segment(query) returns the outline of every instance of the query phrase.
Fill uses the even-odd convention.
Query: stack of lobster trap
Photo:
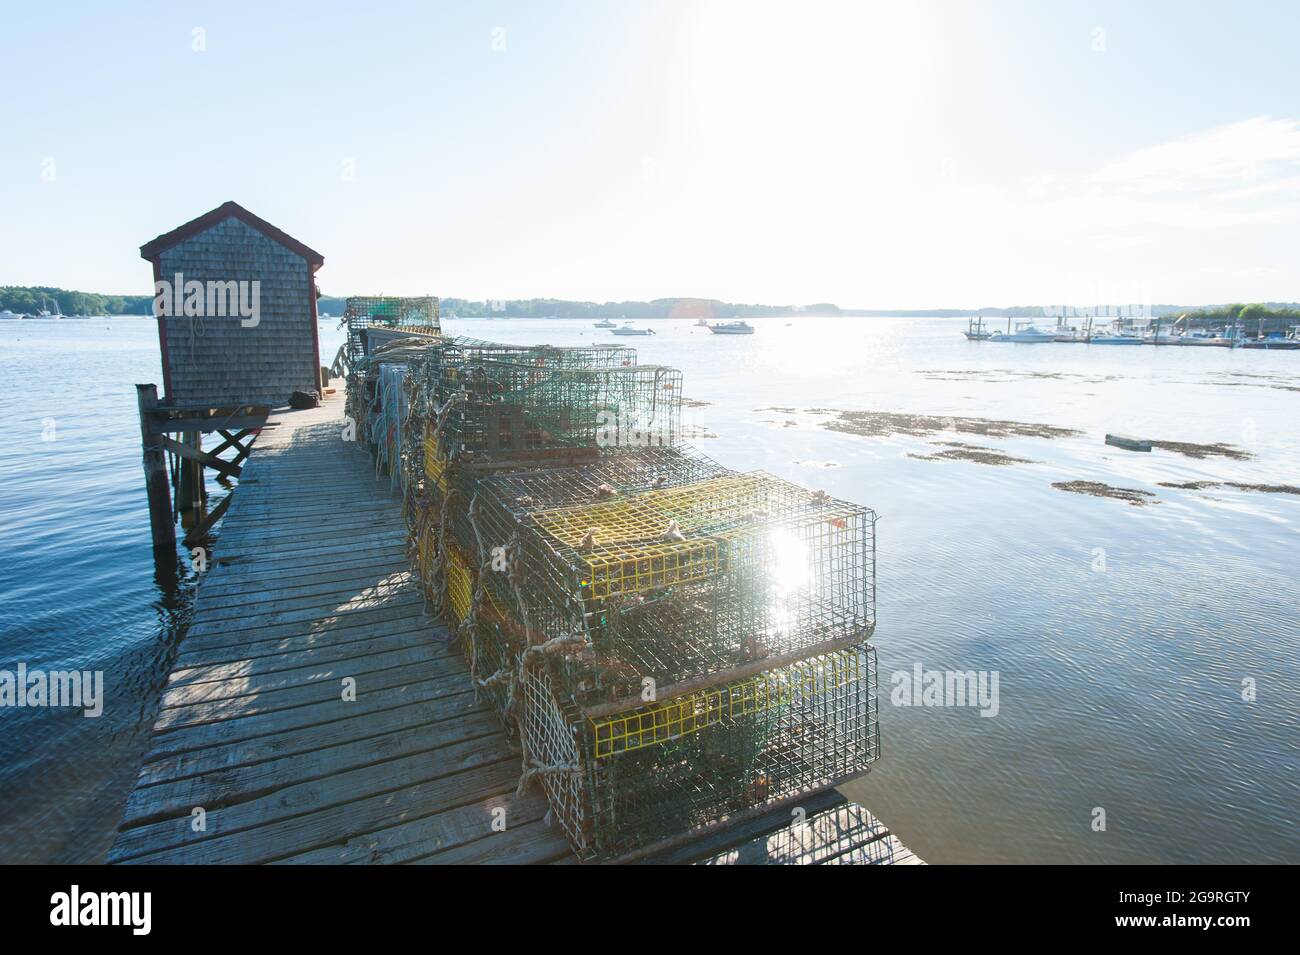
[[[494,705],[523,754],[522,788],[537,779],[577,855],[586,861],[628,857],[717,823],[788,803],[862,774],[879,754],[874,626],[875,513],[761,472],[734,473],[681,443],[681,374],[674,369],[637,363],[635,350],[621,346],[568,348],[511,346],[458,338],[382,347],[374,361],[403,367],[381,376],[370,412],[401,435],[389,466],[403,484],[414,560],[427,595],[460,640],[476,690]]]

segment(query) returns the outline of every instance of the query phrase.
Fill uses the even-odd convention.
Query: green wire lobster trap
[[[357,296],[346,299],[342,323],[347,329],[347,353],[350,364],[355,367],[362,357],[372,352],[381,339],[368,341],[367,330],[372,328],[426,336],[437,336],[441,334],[438,299],[432,296],[412,297]]]
[[[552,448],[672,446],[679,438],[681,429],[681,372],[667,367],[636,365],[607,368],[569,368],[492,360],[444,366],[437,390],[448,413],[439,435],[448,456],[483,454],[499,458]]]
[[[782,801],[791,801],[864,774],[880,754],[875,650],[862,643],[732,679],[634,709],[590,715],[556,692],[556,677],[548,661],[527,670],[523,678],[522,740],[528,769],[540,778],[553,813],[580,859],[612,859],[686,836],[723,818],[735,818]]]
[[[481,481],[469,520],[474,551],[493,567],[483,585],[516,622],[525,643],[539,643],[563,633],[582,644],[559,664],[564,689],[582,706],[636,698],[647,679],[662,689],[763,660],[866,640],[875,628],[875,512],[764,474],[724,474],[682,485],[618,492],[608,484],[597,485],[595,502],[523,509],[518,491],[537,482],[534,476],[509,475]],[[580,494],[593,468],[552,476],[550,498]]]

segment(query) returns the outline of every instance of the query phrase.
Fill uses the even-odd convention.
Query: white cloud
[[[1293,173],[1300,165],[1300,121],[1257,117],[1193,134],[1165,143],[1140,149],[1105,165],[1091,176],[1091,181],[1112,190],[1140,194],[1190,193],[1219,189],[1229,183],[1249,183],[1274,175],[1282,168]]]

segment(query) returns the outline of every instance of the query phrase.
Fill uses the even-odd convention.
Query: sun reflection
[[[789,528],[775,528],[769,534],[770,571],[769,582],[775,594],[783,598],[808,586],[811,576],[808,547]]]
[[[772,633],[781,637],[788,635],[799,625],[796,596],[806,593],[812,582],[812,573],[808,546],[788,528],[775,528],[769,532],[767,542],[768,546],[767,579],[768,590],[767,613]]]

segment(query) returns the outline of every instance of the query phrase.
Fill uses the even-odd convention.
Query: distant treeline
[[[637,320],[671,318],[699,319],[752,318],[792,315],[874,317],[883,316],[930,317],[1039,318],[1054,315],[1052,306],[1020,306],[971,309],[843,309],[829,302],[802,306],[727,303],[719,300],[683,297],[601,303],[544,298],[476,301],[457,298],[441,298],[441,314],[467,318],[529,318],[620,319]],[[22,314],[36,314],[43,309],[68,315],[151,315],[152,296],[108,295],[37,286],[0,286],[0,309]],[[1213,306],[1151,305],[1151,315],[1164,319],[1185,315],[1188,327],[1205,328],[1241,324],[1249,331],[1258,331],[1262,319],[1265,333],[1300,325],[1300,307],[1295,303],[1270,302]],[[324,315],[342,316],[346,303],[343,297],[320,295],[317,312]],[[1094,314],[1104,320],[1109,311],[1099,307]]]
[[[146,315],[151,313],[152,296],[118,296],[67,290],[53,287],[34,287],[0,286],[0,309],[20,314],[37,314],[42,310],[69,315]]]
[[[1300,324],[1300,308],[1290,304],[1272,303],[1254,303],[1250,304],[1236,304],[1200,309],[1188,312],[1179,319],[1179,324],[1192,328],[1219,328],[1238,325],[1249,335],[1261,332],[1265,334],[1283,332]]]
[[[836,306],[825,302],[806,306],[739,304],[699,298],[668,298],[649,301],[591,302],[552,299],[502,300],[475,301],[456,298],[441,298],[440,314],[468,318],[542,318],[547,317],[593,319],[608,318],[645,319],[668,318],[719,318],[776,316],[800,313],[815,315],[834,315],[845,314]],[[319,312],[341,316],[346,305],[343,298],[324,296],[318,302]]]
[[[699,298],[666,298],[649,301],[591,302],[551,299],[487,301],[441,298],[440,306],[441,315],[465,318],[531,318],[620,319],[637,320],[667,318],[754,318],[796,315],[866,317],[970,317],[1023,319],[1050,318],[1060,313],[1060,306],[1032,306],[988,307],[973,309],[938,308],[928,309],[846,309],[827,302],[804,306],[740,304]],[[1132,309],[1147,308],[1153,317],[1164,319],[1184,314],[1217,317],[1205,319],[1223,324],[1223,314],[1227,308],[1269,309],[1278,316],[1297,307],[1289,303],[1265,303],[1253,306],[1184,306],[1169,304],[1117,307],[1076,307],[1073,313],[1091,315],[1100,321],[1132,314]],[[324,296],[318,301],[321,314],[341,316],[345,308],[345,298]]]

